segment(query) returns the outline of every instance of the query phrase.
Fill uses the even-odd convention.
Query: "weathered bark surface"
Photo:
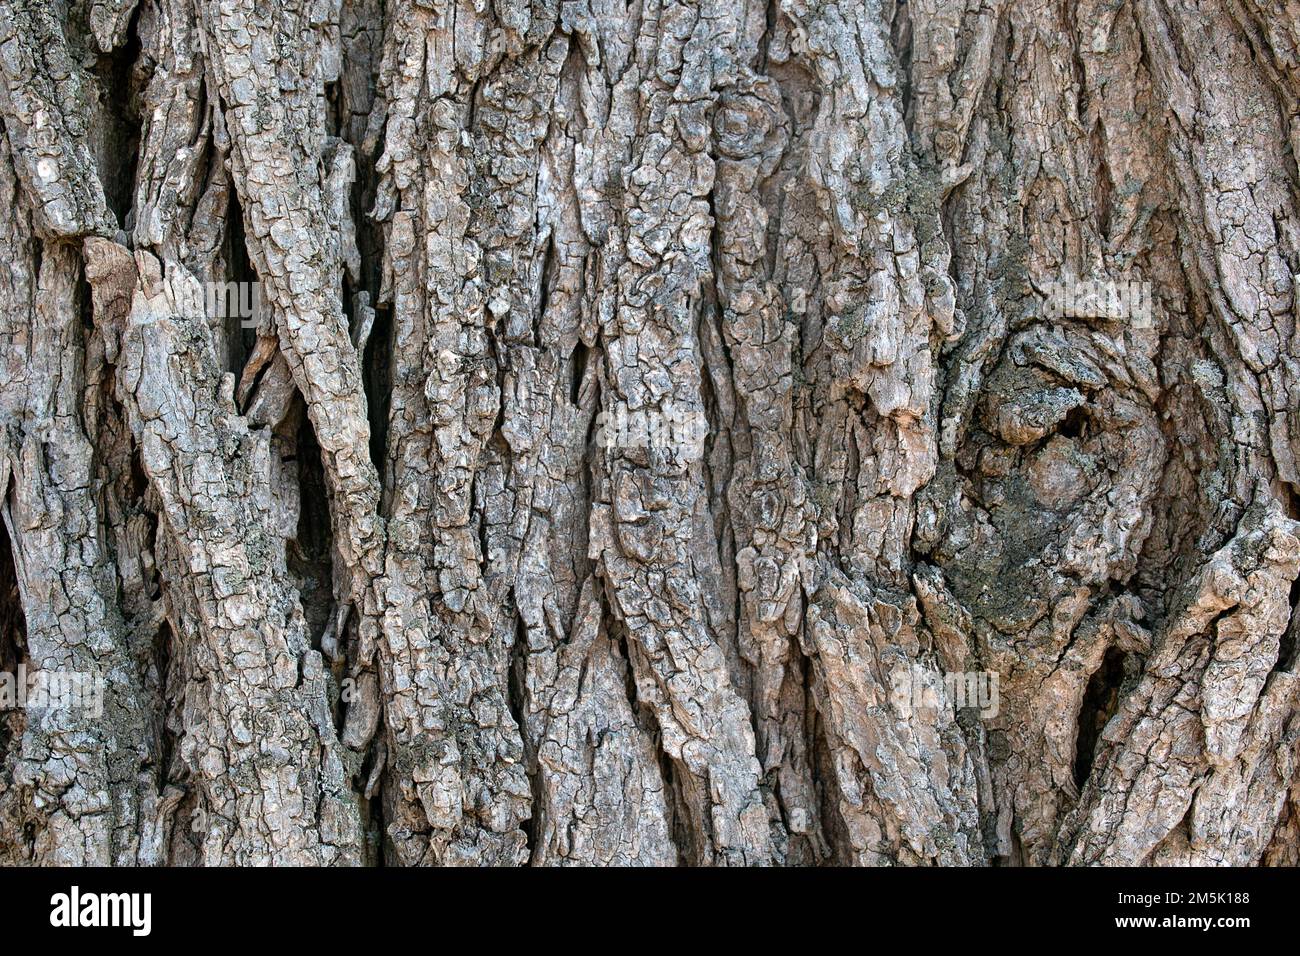
[[[84,671],[105,681],[105,709],[0,711],[0,863],[528,865],[1295,864],[1300,861],[1300,217],[1300,5],[1293,0],[635,0],[285,0],[0,0],[0,513],[0,670]],[[1078,279],[1147,287],[1150,311],[1052,307],[1054,289]],[[702,424],[703,441],[607,440],[609,423],[657,411]],[[204,308],[210,288],[259,282],[264,307],[248,322]],[[945,675],[992,674],[997,707],[962,706]],[[899,682],[936,693],[900,699]]]

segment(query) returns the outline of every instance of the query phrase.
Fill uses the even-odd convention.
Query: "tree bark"
[[[80,672],[104,682],[104,707],[0,710],[0,863],[434,865],[1293,865],[1300,861],[1300,216],[1300,6],[1293,0],[634,0],[284,0],[0,0],[0,340],[0,671]],[[213,290],[256,288],[253,314],[211,308]]]

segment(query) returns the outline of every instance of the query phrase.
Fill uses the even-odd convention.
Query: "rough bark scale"
[[[1295,602],[1300,565],[1300,6],[1293,0],[693,0],[286,0],[1,0],[0,5],[0,329],[5,351],[0,393],[0,669],[80,670],[105,679],[105,712],[0,712],[0,862],[134,864],[1295,864],[1300,858],[1300,703]],[[1070,278],[1149,285],[1150,322],[1103,309],[1051,310],[1052,289]],[[703,445],[599,441],[602,422],[666,409],[708,422]],[[258,282],[265,305],[250,325],[204,308],[207,288]],[[983,715],[947,696],[944,674],[996,674],[999,706]],[[916,708],[893,693],[901,678],[940,690]]]

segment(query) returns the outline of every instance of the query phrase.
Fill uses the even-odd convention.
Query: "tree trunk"
[[[1300,464],[1300,5],[1294,0],[636,0],[284,0],[0,0],[0,333],[5,345],[0,407],[0,672],[76,672],[103,682],[103,707],[12,706],[0,713],[0,864],[805,865],[1292,864],[1300,862]]]

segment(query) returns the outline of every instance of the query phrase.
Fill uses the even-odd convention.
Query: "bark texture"
[[[1300,2],[1284,0],[0,0],[0,670],[84,671],[105,681],[103,714],[56,708],[0,711],[0,864],[811,865],[1273,864],[1300,863],[1300,170]],[[670,413],[701,424],[699,441],[607,440],[610,422]],[[1084,281],[1146,288],[1145,309],[1053,305],[1056,288]],[[263,305],[251,316],[212,313],[210,289],[255,282]],[[948,674],[994,678],[998,704],[984,710],[954,696]],[[914,706],[899,685],[932,689]]]

